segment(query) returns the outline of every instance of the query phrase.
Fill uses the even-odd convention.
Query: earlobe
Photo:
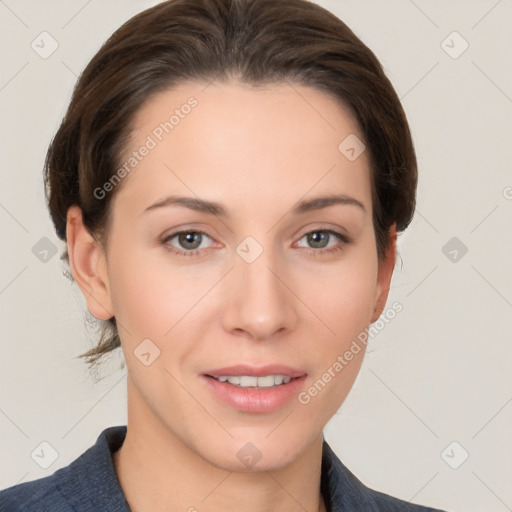
[[[389,232],[390,240],[390,244],[385,259],[379,264],[374,310],[371,319],[371,323],[375,322],[380,316],[384,310],[387,300],[389,292],[391,280],[395,264],[396,256],[396,244],[397,236],[395,223],[390,228]]]
[[[105,254],[99,243],[93,238],[84,225],[81,208],[75,205],[69,208],[67,214],[67,224],[66,229],[70,269],[75,280],[82,292],[86,301],[89,312],[95,317],[101,320],[108,320],[114,316],[108,278]]]

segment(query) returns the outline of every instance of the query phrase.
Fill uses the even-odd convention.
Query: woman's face
[[[128,370],[129,428],[151,433],[161,441],[166,436],[218,467],[239,470],[259,458],[257,469],[280,468],[302,453],[322,436],[322,429],[344,401],[360,369],[365,346],[348,361],[344,356],[360,333],[379,317],[385,302],[394,261],[379,268],[373,227],[369,159],[361,144],[362,134],[352,117],[330,97],[314,89],[297,85],[280,84],[257,89],[237,84],[206,84],[187,83],[154,96],[135,116],[133,136],[121,161],[134,165],[115,191],[110,237],[103,266],[104,288],[94,286],[86,297],[90,311],[99,318],[116,317]],[[245,376],[238,385],[212,378]],[[315,199],[342,196],[346,201],[322,202]],[[288,377],[282,385],[269,375]],[[215,212],[202,202],[216,203]]]

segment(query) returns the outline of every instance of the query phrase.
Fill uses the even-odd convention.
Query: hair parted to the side
[[[379,263],[390,246],[389,227],[396,223],[398,233],[405,230],[411,221],[416,204],[417,165],[415,151],[408,123],[398,96],[373,52],[337,17],[322,7],[306,0],[170,0],[152,7],[130,19],[109,38],[89,63],[76,84],[68,110],[48,150],[44,172],[46,200],[59,239],[66,241],[66,217],[69,206],[78,205],[82,211],[84,224],[92,236],[104,247],[107,242],[112,199],[122,183],[100,200],[92,193],[111,179],[121,163],[121,155],[129,138],[131,120],[144,103],[156,93],[185,81],[236,80],[240,83],[254,86],[284,82],[310,86],[330,95],[351,111],[359,125],[371,164],[373,222]],[[91,365],[121,344],[114,317],[102,322],[100,339],[95,347],[81,355]],[[66,249],[61,258],[69,265],[68,253]]]

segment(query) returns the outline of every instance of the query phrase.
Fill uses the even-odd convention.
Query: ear
[[[379,265],[376,290],[375,298],[374,309],[371,319],[371,323],[375,322],[383,312],[387,301],[392,275],[394,270],[396,255],[396,244],[397,236],[395,223],[390,228],[389,232],[390,240],[390,245],[383,261]]]
[[[103,249],[97,241],[92,237],[83,223],[82,210],[75,205],[69,208],[67,212],[67,219],[66,234],[68,249],[70,269],[75,280],[84,295],[89,312],[95,317],[101,320],[107,320],[114,316],[107,271],[106,259]]]

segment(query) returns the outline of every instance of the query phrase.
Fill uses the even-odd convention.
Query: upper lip
[[[252,376],[259,377],[271,375],[280,375],[294,378],[302,376],[306,374],[304,371],[280,364],[273,364],[262,366],[254,366],[246,364],[238,364],[232,366],[214,369],[204,372],[204,374],[214,377],[227,376]]]

